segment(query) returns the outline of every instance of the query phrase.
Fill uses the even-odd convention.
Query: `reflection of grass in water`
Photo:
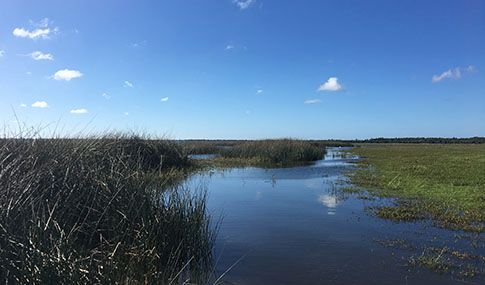
[[[113,136],[89,139],[5,139],[0,141],[0,280],[16,283],[166,283],[171,280],[183,278],[199,282],[206,279],[211,266],[214,233],[211,226],[211,220],[206,211],[206,196],[204,191],[192,192],[172,184],[184,177],[184,169],[190,168],[190,164],[179,147],[168,141],[155,141],[134,137]]]

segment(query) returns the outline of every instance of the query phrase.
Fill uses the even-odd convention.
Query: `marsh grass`
[[[281,139],[277,140],[270,140],[248,141],[237,144],[230,148],[223,148],[219,150],[219,158],[213,159],[212,162],[240,166],[245,164],[263,167],[287,167],[307,164],[309,162],[322,159],[325,154],[325,147],[322,143],[318,142],[289,139]]]
[[[387,145],[373,148],[356,148],[351,151],[360,156],[361,160],[356,163],[360,167],[349,176],[353,184],[364,188],[370,195],[388,198],[398,198],[393,205],[373,208],[377,216],[396,221],[411,221],[427,219],[441,227],[453,230],[462,230],[471,232],[482,233],[485,228],[485,145]]]
[[[190,154],[218,154],[224,149],[230,148],[238,144],[243,143],[247,141],[241,140],[189,140],[182,142],[182,147],[185,153]]]
[[[181,147],[168,140],[151,140],[139,137],[114,135],[85,139],[0,139],[0,281],[11,283],[88,284],[97,283],[168,283],[182,280],[201,283],[207,280],[212,264],[212,247],[215,235],[214,226],[206,209],[206,190],[192,191],[180,186],[177,182],[182,180],[186,169],[192,167]]]

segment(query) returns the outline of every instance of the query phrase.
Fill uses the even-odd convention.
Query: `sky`
[[[254,139],[288,137],[306,139],[357,139],[379,137],[462,137],[485,136],[485,0],[436,1],[336,1],[307,0],[303,1],[269,0],[166,0],[162,1],[122,0],[47,0],[43,1],[3,0],[0,9],[0,123],[4,126],[0,132],[13,134],[30,127],[40,130],[44,136],[59,134],[67,136],[117,131],[140,132],[177,139],[195,138],[216,139]]]

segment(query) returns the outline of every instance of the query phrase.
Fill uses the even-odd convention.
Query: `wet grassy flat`
[[[358,169],[352,172],[351,180],[354,185],[361,186],[371,196],[375,196],[387,198],[400,198],[391,206],[381,206],[374,209],[377,216],[397,221],[407,221],[429,219],[438,225],[448,229],[461,230],[480,233],[484,231],[485,213],[485,145],[453,145],[431,144],[409,145],[391,144],[374,147],[360,147],[350,150],[362,158],[357,162]]]

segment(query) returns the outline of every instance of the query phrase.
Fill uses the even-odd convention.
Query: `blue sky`
[[[182,0],[173,1],[75,0],[40,1],[2,0],[0,12],[0,121],[6,130],[16,131],[17,120],[28,126],[45,127],[45,133],[101,132],[108,130],[132,130],[178,138],[340,138],[345,139],[378,137],[431,136],[458,137],[485,136],[485,1],[382,1]]]

